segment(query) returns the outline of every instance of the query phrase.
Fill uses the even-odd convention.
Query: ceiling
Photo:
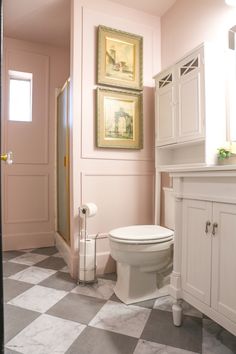
[[[70,0],[3,0],[4,35],[13,38],[42,43],[46,43],[51,45],[65,47],[69,47],[70,33]],[[143,1],[139,0],[110,0],[110,1],[154,15],[161,16],[174,4],[176,0],[147,0]]]

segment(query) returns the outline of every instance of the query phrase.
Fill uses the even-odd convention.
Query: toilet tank
[[[170,229],[174,230],[175,228],[175,202],[173,188],[163,187],[164,195],[164,226]]]

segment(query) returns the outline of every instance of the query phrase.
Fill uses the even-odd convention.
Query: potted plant
[[[224,164],[222,165],[231,164],[236,164],[236,154],[234,154],[232,153],[230,148],[220,148],[216,150],[218,151],[218,153],[217,155],[219,164]]]

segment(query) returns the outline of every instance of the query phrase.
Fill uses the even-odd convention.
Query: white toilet
[[[125,303],[129,304],[155,298],[160,294],[158,290],[157,279],[170,270],[172,263],[174,232],[174,197],[172,188],[163,188],[164,194],[164,216],[165,214],[164,223],[168,228],[166,228],[156,225],[138,225],[118,228],[110,231],[109,236],[111,255],[117,262],[117,282],[114,291],[118,298]]]
[[[117,280],[114,291],[118,298],[125,303],[129,304],[158,297],[157,278],[157,273],[165,270],[172,262],[172,249],[174,233],[172,230],[156,225],[136,225],[119,228],[110,231],[109,235],[111,255],[117,262]]]

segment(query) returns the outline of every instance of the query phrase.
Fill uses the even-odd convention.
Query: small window
[[[20,72],[11,70],[9,73],[9,121],[28,122],[32,122],[32,81],[33,77],[32,73]]]

